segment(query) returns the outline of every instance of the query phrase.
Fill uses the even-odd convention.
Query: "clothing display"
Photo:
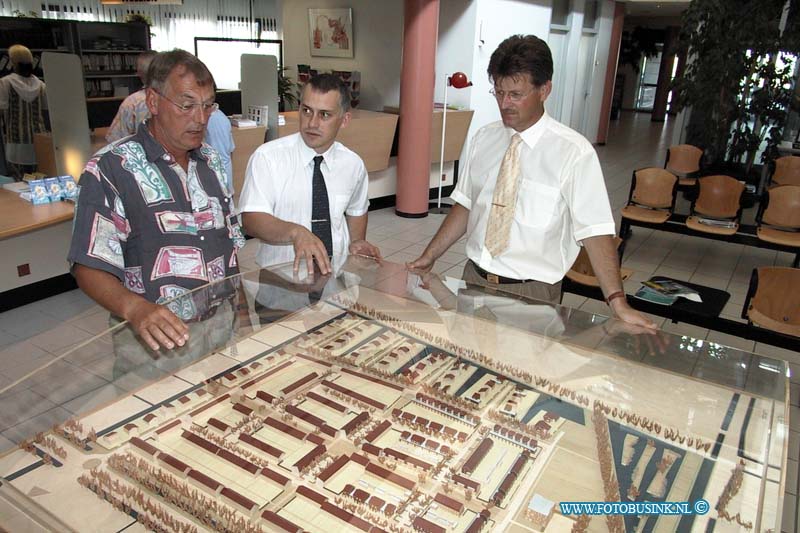
[[[301,136],[297,133],[265,144],[258,148],[251,158],[246,173],[245,184],[241,193],[239,212],[261,212],[312,230],[312,207],[314,158],[319,155],[324,158],[320,165],[329,201],[330,219],[333,256],[347,257],[350,237],[345,215],[356,217],[367,213],[369,203],[367,195],[368,182],[366,169],[360,157],[337,141],[324,154],[318,154],[304,143]],[[257,257],[257,263],[262,266],[294,261],[294,250],[291,243],[276,245],[261,243]]]
[[[501,161],[511,141],[514,130],[496,122],[481,128],[473,138],[464,170],[451,197],[470,211],[467,232],[466,255],[485,270],[501,276],[518,279],[534,279],[551,284],[559,282],[572,265],[579,252],[579,241],[589,237],[615,234],[615,226],[601,169],[595,150],[583,136],[554,120],[545,113],[536,123],[520,134],[519,158],[521,174],[513,221],[510,229],[508,249],[494,258],[485,245],[488,222]]]
[[[77,203],[72,243],[67,260],[110,273],[124,282],[125,287],[153,302],[160,303],[185,293],[192,289],[238,272],[236,252],[245,243],[232,198],[227,190],[224,168],[216,150],[205,144],[190,152],[187,173],[153,137],[145,121],[132,138],[109,146],[88,162],[81,179],[81,192]],[[196,316],[196,310],[178,300],[170,307],[178,317],[186,320]]]
[[[2,114],[2,134],[7,162],[16,165],[32,166],[36,164],[36,159],[33,143],[34,134],[44,132],[45,128],[42,111],[46,107],[45,90],[45,83],[34,75],[22,76],[16,73],[12,73],[0,79],[0,110]]]

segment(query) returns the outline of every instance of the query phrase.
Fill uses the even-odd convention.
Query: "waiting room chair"
[[[759,211],[756,216],[757,237],[761,240],[798,249],[796,254],[800,254],[800,185],[779,185],[768,190],[760,203]],[[796,255],[794,266],[796,267],[798,260]]]
[[[651,167],[637,170],[633,172],[628,204],[621,211],[622,217],[642,222],[658,224],[664,223],[673,213],[676,200],[678,178],[667,170]]]
[[[732,177],[721,175],[703,177],[698,179],[699,194],[692,204],[691,214],[686,221],[686,226],[695,231],[720,235],[733,235],[738,231],[741,214],[741,199],[746,185]],[[725,227],[721,225],[714,225],[714,221],[720,224],[729,223],[731,227]]]
[[[703,154],[703,150],[692,145],[683,144],[673,146],[668,149],[664,168],[675,175],[679,178],[679,185],[683,187],[695,185],[700,169],[700,165]]]
[[[579,284],[594,287],[600,287],[599,282],[596,277],[586,250],[582,245],[578,256],[570,269],[566,274],[567,278]],[[632,269],[621,268],[620,271],[623,282],[630,277],[633,273]],[[615,237],[614,241],[618,249],[623,240],[620,237]]]
[[[800,185],[800,156],[784,156],[775,159],[772,163],[774,169],[770,178],[770,186],[789,185]]]
[[[800,285],[800,269],[784,267],[761,267],[753,270],[751,277],[750,285],[742,313],[742,318],[746,318],[753,325],[788,335],[800,337],[800,293],[797,289]]]

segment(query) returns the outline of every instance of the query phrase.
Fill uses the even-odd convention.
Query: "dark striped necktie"
[[[323,160],[323,156],[315,156],[314,161],[312,192],[312,204],[311,227],[312,233],[320,239],[324,244],[329,257],[333,255],[329,200],[327,190],[321,168],[321,164]]]

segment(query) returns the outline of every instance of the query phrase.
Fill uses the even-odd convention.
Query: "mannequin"
[[[36,161],[33,143],[33,134],[45,131],[42,109],[46,107],[45,98],[45,84],[33,74],[33,57],[31,51],[23,45],[13,45],[8,52],[13,72],[0,79],[0,111],[2,118],[2,133],[8,170],[16,180],[21,180],[25,172],[35,171]]]

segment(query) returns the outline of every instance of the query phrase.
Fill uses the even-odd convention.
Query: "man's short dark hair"
[[[212,75],[204,63],[195,56],[186,51],[179,49],[175,49],[171,51],[158,53],[151,62],[147,72],[147,86],[160,93],[164,91],[167,79],[174,69],[183,66],[185,73],[191,73],[196,79],[198,85],[203,86],[215,86],[214,80]]]
[[[551,51],[545,41],[533,35],[515,35],[504,40],[492,54],[487,71],[491,82],[495,82],[501,78],[511,78],[528,74],[534,86],[540,86],[552,79],[553,63]]]
[[[340,95],[340,106],[343,113],[350,111],[350,92],[348,87],[341,78],[333,74],[327,73],[314,75],[307,83],[314,90],[321,93],[326,93],[332,91],[338,91]]]

